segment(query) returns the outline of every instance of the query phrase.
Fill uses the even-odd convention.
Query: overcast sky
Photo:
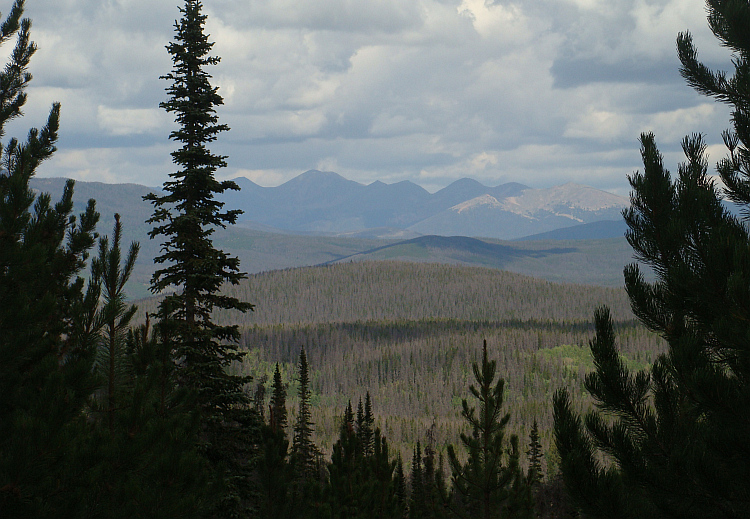
[[[679,76],[675,42],[678,31],[691,30],[702,60],[715,67],[731,70],[730,56],[708,31],[703,0],[204,0],[208,31],[222,62],[209,70],[226,103],[219,110],[220,121],[232,127],[210,149],[230,157],[221,178],[244,176],[264,186],[275,186],[309,169],[329,170],[360,182],[410,180],[433,191],[465,176],[491,186],[514,180],[539,189],[572,181],[627,195],[627,175],[641,166],[637,139],[641,131],[654,131],[670,170],[676,171],[680,141],[686,133],[701,132],[707,136],[712,164],[724,154],[719,133],[729,125],[729,109],[692,91]],[[87,181],[132,182],[158,187],[174,169],[169,153],[176,145],[168,140],[173,118],[157,107],[168,83],[158,77],[170,71],[171,60],[164,47],[172,38],[179,0],[27,0],[27,15],[33,20],[32,37],[39,47],[30,67],[34,75],[25,117],[13,129],[23,136],[29,126],[41,126],[53,100],[62,102],[61,136],[56,156],[42,166],[39,176],[65,176]],[[12,1],[2,0],[5,16]]]

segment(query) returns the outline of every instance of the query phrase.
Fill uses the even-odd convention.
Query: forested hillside
[[[238,285],[226,287],[226,293],[244,300],[256,301],[255,312],[239,315],[218,313],[220,321],[231,321],[243,325],[268,325],[284,323],[319,323],[369,321],[374,320],[405,321],[452,319],[476,321],[573,322],[589,322],[596,306],[607,304],[618,321],[633,320],[625,290],[586,285],[559,284],[514,273],[487,268],[383,261],[351,263],[274,271],[253,275]],[[157,300],[138,301],[141,312],[153,312]]]
[[[417,440],[423,441],[434,423],[438,451],[457,439],[463,425],[460,419],[461,399],[466,397],[471,378],[471,364],[479,359],[483,339],[487,339],[489,353],[499,361],[499,373],[506,381],[506,410],[511,413],[510,429],[526,440],[533,420],[539,421],[544,452],[549,452],[552,424],[550,397],[560,387],[568,387],[583,408],[590,406],[582,385],[584,374],[594,369],[587,343],[593,335],[593,327],[586,321],[571,322],[507,320],[423,320],[418,321],[386,320],[354,323],[284,324],[247,327],[243,332],[243,343],[250,353],[242,368],[257,382],[271,377],[276,362],[281,362],[283,380],[290,385],[288,405],[291,417],[296,411],[296,373],[294,368],[301,346],[305,346],[311,370],[313,413],[318,444],[328,453],[340,427],[340,417],[350,398],[353,405],[369,391],[373,399],[376,422],[393,446],[405,456],[410,454]],[[618,330],[622,353],[628,364],[638,367],[649,365],[663,346],[658,338],[633,321],[619,323]]]
[[[282,379],[290,385],[288,405],[291,417],[296,409],[295,366],[301,347],[305,347],[310,364],[315,438],[326,453],[338,435],[340,415],[350,398],[355,406],[368,390],[373,397],[376,423],[405,458],[433,425],[438,448],[456,440],[462,424],[459,417],[460,403],[471,380],[470,365],[477,361],[483,339],[487,339],[490,355],[499,360],[499,374],[506,379],[507,409],[512,413],[510,428],[526,439],[533,421],[538,419],[544,451],[548,452],[552,419],[549,403],[553,390],[568,386],[584,407],[589,404],[582,390],[583,374],[594,368],[587,345],[594,332],[591,322],[594,309],[603,304],[610,307],[620,332],[623,356],[634,365],[647,366],[661,348],[661,342],[633,319],[625,290],[585,285],[560,284],[495,269],[446,265],[377,261],[283,270],[253,275],[236,287],[227,287],[226,294],[257,302],[254,312],[242,315],[216,312],[217,322],[242,324],[242,344],[250,353],[243,365],[245,373],[253,375],[255,382],[270,380],[276,362],[282,363]],[[153,312],[157,299],[139,301],[140,312]]]

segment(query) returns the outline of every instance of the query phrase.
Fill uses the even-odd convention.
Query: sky
[[[712,67],[731,71],[731,56],[708,31],[703,0],[203,0],[207,31],[221,62],[208,70],[225,101],[217,115],[232,130],[221,134],[210,150],[227,156],[228,167],[216,173],[222,179],[244,176],[263,186],[276,186],[310,169],[328,170],[362,183],[412,181],[433,192],[464,176],[492,186],[515,181],[540,189],[573,181],[627,196],[627,175],[641,168],[638,138],[641,132],[653,131],[670,171],[677,171],[682,137],[695,131],[705,134],[712,164],[725,154],[719,133],[729,126],[729,108],[694,92],[681,77],[674,43],[680,30],[692,32],[701,60]],[[61,129],[57,153],[39,169],[38,176],[160,186],[175,169],[169,153],[178,146],[167,138],[176,123],[158,104],[166,98],[167,81],[158,78],[171,70],[171,59],[165,48],[173,36],[179,0],[27,0],[26,15],[32,19],[32,38],[39,48],[30,65],[33,76],[24,117],[13,124],[6,136],[24,136],[30,127],[43,125],[52,102],[62,104]],[[1,0],[0,11],[7,13],[12,1]],[[9,42],[1,49],[7,57],[13,42]]]

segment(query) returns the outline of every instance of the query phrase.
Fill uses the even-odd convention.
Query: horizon
[[[263,188],[277,188],[289,183],[306,174],[313,173],[333,174],[347,181],[355,182],[365,187],[375,184],[380,183],[387,185],[393,185],[407,182],[417,186],[423,189],[431,195],[435,194],[442,190],[447,188],[456,183],[461,181],[468,180],[476,182],[484,187],[492,189],[508,184],[519,184],[533,190],[542,190],[565,186],[569,184],[596,189],[600,191],[624,198],[628,197],[623,195],[577,182],[569,181],[555,185],[541,188],[532,186],[519,182],[511,181],[493,185],[488,185],[484,182],[478,179],[469,177],[464,177],[453,180],[448,184],[432,192],[424,186],[410,179],[401,180],[392,182],[385,182],[379,179],[366,183],[347,178],[339,173],[332,171],[323,171],[311,169],[302,172],[295,176],[277,185],[263,185],[244,176],[239,176],[232,178],[227,178],[222,180],[236,181],[239,179],[243,179]],[[138,185],[155,189],[161,189],[161,186],[148,185],[135,182],[108,182],[105,180],[90,180],[72,179],[78,182],[99,183],[109,185]],[[67,179],[71,177],[61,177],[35,176],[39,179]]]

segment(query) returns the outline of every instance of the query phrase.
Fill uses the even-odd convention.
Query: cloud
[[[209,33],[222,62],[209,70],[225,102],[216,112],[232,128],[211,145],[213,151],[230,157],[221,178],[244,175],[267,186],[314,167],[328,168],[360,182],[412,180],[435,188],[467,175],[492,185],[515,180],[538,188],[572,180],[627,193],[626,175],[640,166],[637,139],[640,130],[654,130],[668,160],[680,160],[679,142],[684,134],[701,130],[713,147],[720,144],[720,131],[728,125],[728,110],[690,90],[679,76],[675,45],[677,31],[691,30],[701,57],[714,67],[730,68],[729,57],[707,30],[702,0],[412,0],[256,0],[216,0],[204,5]],[[168,83],[158,77],[171,71],[171,60],[164,47],[172,39],[174,20],[180,16],[174,2],[147,0],[36,0],[28,4],[28,15],[33,19],[32,38],[40,45],[31,67],[35,76],[24,120],[12,126],[20,134],[43,123],[53,101],[60,100],[63,112],[59,157],[43,165],[42,175],[161,184],[173,168],[169,154],[176,144],[167,141],[173,118],[158,108]]]
[[[100,127],[111,135],[118,136],[122,136],[135,134],[152,133],[156,130],[168,131],[170,117],[162,110],[155,108],[127,109],[115,109],[100,105],[97,107],[97,119]]]

